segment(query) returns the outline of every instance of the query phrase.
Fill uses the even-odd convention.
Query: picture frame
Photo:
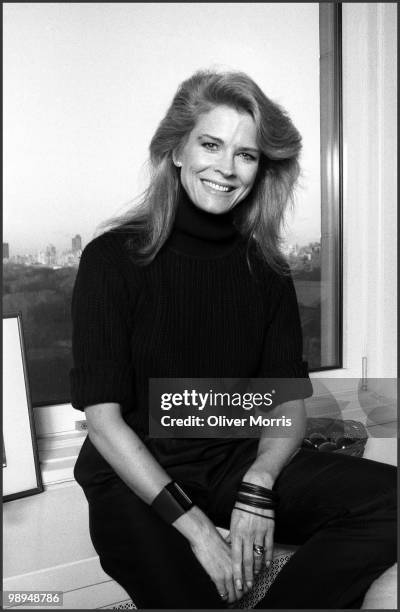
[[[21,313],[3,315],[3,460],[2,465],[3,487],[3,502],[14,500],[42,492],[44,488],[40,469],[33,411],[30,395]]]

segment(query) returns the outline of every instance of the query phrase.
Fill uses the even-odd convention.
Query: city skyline
[[[76,234],[70,238],[70,248],[58,248],[53,244],[48,244],[40,249],[30,252],[25,251],[21,253],[12,251],[10,247],[10,243],[3,242],[3,262],[31,266],[43,266],[55,269],[63,267],[78,267],[84,245],[80,234]],[[283,252],[290,262],[301,267],[304,264],[311,262],[314,267],[320,267],[320,255],[321,245],[320,240],[312,240],[305,244],[300,244],[297,242],[293,244],[286,242],[283,247]]]
[[[35,255],[50,245],[56,246],[57,251],[63,250],[66,251],[70,249],[70,241],[72,238],[72,234],[69,239],[67,238],[58,241],[54,240],[37,240],[29,246],[22,236],[11,239],[8,236],[3,238],[3,244],[9,244],[10,256],[17,255]],[[303,237],[294,235],[294,231],[288,240],[283,241],[287,244],[298,244],[302,246],[307,245],[307,244],[320,241],[320,236],[311,233]],[[94,231],[92,234],[87,234],[86,239],[81,232],[80,236],[82,239],[82,249],[97,235]]]
[[[50,243],[40,249],[36,249],[33,253],[25,251],[21,253],[17,252],[13,253],[9,242],[3,242],[3,260],[29,265],[44,265],[52,267],[77,266],[82,252],[82,238],[80,234],[75,234],[70,241],[70,248],[57,248],[54,244]]]
[[[73,250],[71,242],[75,235],[80,235],[83,247],[94,238],[94,234],[85,239],[82,234],[71,233],[69,236],[57,241],[53,239],[45,240],[36,239],[35,243],[27,244],[27,241],[20,236],[12,240],[10,238],[3,236],[3,245],[8,243],[9,249],[10,257],[17,255],[35,255],[44,250],[49,246],[54,246],[59,251],[64,251]]]

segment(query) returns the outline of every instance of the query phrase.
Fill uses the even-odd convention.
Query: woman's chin
[[[208,202],[194,203],[200,209],[211,214],[219,215],[227,212],[233,208],[234,204],[233,202],[212,202],[208,201]]]

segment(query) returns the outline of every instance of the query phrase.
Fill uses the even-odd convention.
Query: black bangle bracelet
[[[267,497],[277,497],[277,496],[276,492],[270,489],[242,481],[239,486],[239,489],[244,491],[245,492],[253,493],[256,494]]]
[[[276,502],[272,498],[259,495],[252,493],[246,493],[239,489],[238,493],[236,494],[240,495],[244,495],[251,499],[258,500],[262,502],[266,502],[274,504]]]
[[[270,496],[266,496],[261,494],[245,491],[242,489],[238,489],[238,494],[248,495],[248,496],[256,499],[260,499],[264,501],[269,501],[273,503],[277,502],[277,498]]]
[[[271,500],[261,500],[253,498],[246,494],[238,493],[236,499],[238,501],[247,505],[254,507],[265,509],[275,509],[277,504]]]
[[[241,497],[243,499],[248,500],[251,502],[259,503],[263,504],[263,503],[275,506],[277,505],[275,501],[271,499],[268,499],[256,497],[252,495],[240,492],[237,493],[237,498]]]
[[[246,493],[252,493],[261,497],[277,500],[278,498],[277,493],[270,489],[256,485],[243,481],[239,487],[239,491]]]
[[[167,523],[171,524],[190,509],[194,505],[190,499],[179,486],[176,482],[170,482],[165,486],[152,502],[151,506]]]
[[[240,511],[248,513],[268,519],[275,520],[275,517],[268,515],[268,516],[253,512],[246,509],[241,508],[236,506],[234,506],[234,509],[236,509]]]

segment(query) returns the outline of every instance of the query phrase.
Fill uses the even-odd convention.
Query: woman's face
[[[218,106],[209,112],[202,114],[182,149],[175,159],[181,166],[181,182],[192,201],[196,206],[210,213],[219,214],[225,213],[234,207],[248,195],[254,184],[259,164],[260,154],[256,139],[256,125],[250,114],[225,106]]]

